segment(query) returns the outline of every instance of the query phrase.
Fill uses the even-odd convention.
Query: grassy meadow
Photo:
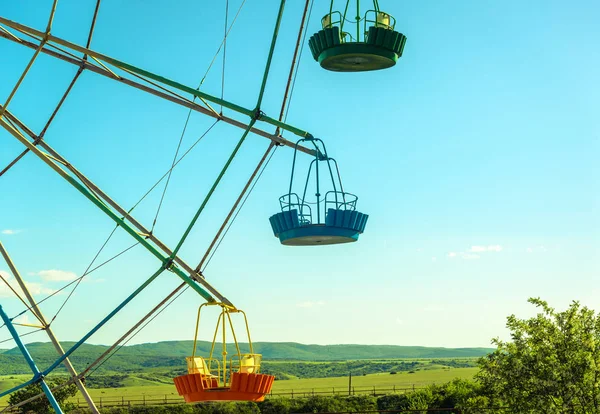
[[[357,394],[373,388],[391,388],[395,386],[398,389],[415,387],[419,388],[430,384],[447,382],[455,378],[471,379],[477,371],[477,368],[434,368],[412,372],[399,372],[395,374],[385,373],[362,375],[353,375],[352,384]],[[163,384],[136,377],[135,374],[131,374],[123,382],[124,387],[112,388],[90,388],[89,392],[96,401],[120,399],[136,399],[140,400],[144,397],[149,400],[166,398],[170,399],[179,398],[173,384]],[[290,394],[293,389],[294,395],[310,394],[313,390],[317,393],[334,393],[343,393],[348,391],[348,377],[306,378],[274,381],[273,394],[283,393]],[[7,389],[16,385],[30,378],[30,375],[9,375],[0,377],[0,390]],[[8,397],[0,398],[0,406],[6,405]],[[82,397],[78,395],[74,398],[82,401]]]

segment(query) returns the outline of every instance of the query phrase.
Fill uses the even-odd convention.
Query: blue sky
[[[600,7],[597,2],[521,1],[402,2],[389,0],[380,5],[398,19],[397,29],[408,37],[404,54],[396,67],[380,72],[345,74],[323,71],[305,48],[287,121],[324,139],[332,156],[338,159],[346,189],[359,196],[359,209],[371,216],[359,243],[317,248],[283,248],[273,236],[267,218],[278,210],[278,197],[287,191],[292,150],[280,147],[205,273],[208,280],[249,315],[254,341],[290,341],[325,344],[344,343],[446,346],[487,346],[493,336],[506,337],[505,318],[508,314],[532,315],[526,298],[538,295],[560,309],[574,299],[596,308],[600,281],[599,155],[600,53],[598,49]],[[169,168],[188,110],[91,73],[84,73],[46,134],[46,141],[127,209]],[[0,238],[40,299],[67,282],[59,280],[81,275],[113,227],[112,222],[31,153],[0,179]],[[223,37],[224,2],[180,2],[165,9],[164,2],[102,2],[91,49],[195,87],[202,78]],[[155,232],[169,245],[174,247],[242,131],[220,123],[175,170]],[[77,340],[156,269],[159,263],[139,246],[85,279],[53,326],[61,340]],[[227,41],[224,98],[249,108],[255,105],[278,5],[276,0],[247,0]],[[194,267],[269,141],[253,135],[247,141],[180,253]],[[45,56],[40,56],[8,109],[39,133],[77,68]],[[298,1],[288,1],[262,110],[274,118],[278,115],[303,5]],[[200,298],[189,290],[131,343],[190,338]],[[110,344],[180,281],[167,272],[90,341]],[[60,1],[52,34],[84,45],[94,1]],[[33,52],[4,39],[0,43],[0,102],[5,100]],[[0,9],[1,16],[44,30],[50,3],[31,0],[4,4]],[[193,113],[182,146],[187,149],[212,123],[212,119]],[[0,130],[0,164],[1,168],[23,149],[8,133]],[[138,219],[150,227],[161,195],[158,189],[133,212]],[[221,95],[221,56],[207,76],[202,90]],[[120,229],[98,261],[104,261],[133,242]],[[315,33],[328,4],[316,2],[308,30]],[[0,289],[0,302],[11,315],[21,311],[19,302]],[[60,295],[44,303],[44,312],[52,316],[65,297]],[[230,0],[230,20],[241,1]],[[28,337],[32,340],[46,340],[42,334]]]

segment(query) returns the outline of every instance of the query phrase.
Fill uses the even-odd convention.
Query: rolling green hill
[[[296,343],[278,343],[260,342],[254,344],[254,351],[263,354],[263,358],[269,361],[279,360],[310,361],[386,360],[412,359],[469,358],[483,356],[493,350],[488,348],[439,348],[400,346],[358,345],[307,345]],[[191,353],[192,341],[165,341],[167,342],[150,343],[123,347],[118,353],[101,366],[99,372],[112,372],[129,373],[160,369],[175,370],[183,368],[184,363],[183,359]],[[28,373],[28,369],[18,349],[0,351],[0,375]],[[102,345],[91,345],[85,344],[72,355],[71,359],[77,370],[82,370],[104,352],[109,347]],[[41,369],[48,366],[58,357],[51,343],[30,343],[27,347]],[[198,345],[198,355],[208,354],[211,343],[202,341]],[[68,349],[74,342],[63,342],[63,348]],[[242,352],[248,352],[248,344],[241,344]]]

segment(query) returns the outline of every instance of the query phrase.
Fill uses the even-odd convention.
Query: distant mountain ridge
[[[493,348],[453,348],[385,345],[311,345],[289,342],[282,343],[268,342],[258,342],[254,344],[254,352],[262,354],[264,360],[330,361],[381,359],[397,359],[420,358],[426,359],[441,358],[465,358],[480,357],[492,352]],[[101,366],[101,370],[108,372],[138,372],[143,370],[159,368],[178,369],[184,365],[183,359],[191,354],[193,341],[165,341],[161,342],[126,346]],[[0,350],[0,375],[26,373],[28,369],[18,349],[14,348],[9,350]],[[81,370],[92,362],[106,350],[109,346],[84,344],[70,358],[77,369]],[[51,343],[38,343],[27,344],[28,348],[40,368],[48,366],[58,357]],[[211,343],[204,341],[198,341],[198,355],[208,354]],[[241,352],[249,352],[248,344],[240,343]],[[75,342],[62,342],[64,349],[70,348]]]

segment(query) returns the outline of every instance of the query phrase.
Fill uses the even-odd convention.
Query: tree
[[[23,405],[19,408],[21,413],[29,413],[43,414],[55,412],[50,405],[51,404],[45,396]],[[13,393],[9,399],[9,404],[14,405],[26,400],[38,394],[43,392],[40,384],[36,383],[23,388]],[[77,387],[72,383],[53,392],[54,397],[62,407],[65,400],[73,396],[77,393]],[[67,380],[60,378],[51,378],[45,380],[48,385],[51,389],[57,386],[64,384]]]
[[[488,394],[492,401],[500,402],[512,412],[527,413],[581,413],[600,412],[600,315],[574,301],[565,312],[557,312],[544,301],[538,298],[528,300],[541,311],[535,317],[528,319],[519,319],[514,315],[507,317],[507,327],[511,332],[512,341],[506,343],[496,338],[492,341],[497,347],[496,351],[480,359],[479,363],[481,370],[476,377]]]

